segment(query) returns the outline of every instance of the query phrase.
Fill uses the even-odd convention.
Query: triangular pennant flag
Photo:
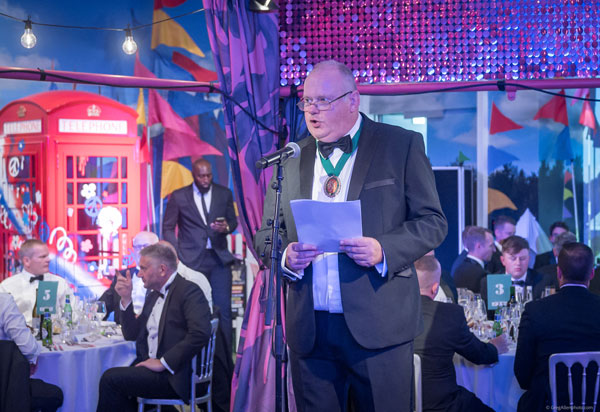
[[[154,24],[152,32],[151,48],[154,49],[161,44],[171,47],[177,47],[188,51],[201,57],[205,57],[205,55],[181,25],[174,20],[168,20],[170,17],[165,12],[160,9],[154,11],[153,18],[153,23],[160,21],[167,20],[159,24]]]
[[[534,121],[541,118],[551,119],[566,126],[569,125],[566,102],[564,89],[562,89],[559,94],[559,95],[552,98],[545,104],[541,107],[534,117]]]
[[[572,191],[565,187],[564,189],[563,196],[563,201],[567,200],[568,199],[573,197]]]
[[[573,216],[568,209],[564,206],[563,207],[562,219],[564,220],[570,218],[574,217]]]
[[[565,184],[571,180],[572,176],[573,175],[569,172],[571,171],[566,170],[564,176],[564,182]]]
[[[517,208],[507,195],[500,191],[496,189],[488,188],[488,215],[495,210],[506,208],[513,210],[517,210]]]
[[[512,120],[503,114],[497,107],[494,102],[492,104],[492,108],[489,134],[491,135],[497,133],[513,130],[523,129],[523,127]]]
[[[466,161],[471,160],[461,151],[459,151],[459,154],[456,160],[457,163],[461,165]]]
[[[196,81],[205,82],[217,81],[218,79],[216,72],[206,69],[202,67],[188,57],[179,52],[175,51],[172,56],[173,63],[184,69],[189,72],[193,76]]]
[[[570,134],[569,127],[565,127],[558,136],[555,146],[553,155],[554,159],[559,160],[569,161],[574,159],[573,151],[572,151]]]
[[[584,96],[589,95],[589,89],[587,88],[580,88],[575,90],[574,96],[579,98]],[[570,105],[572,106],[576,103],[576,99],[571,99]]]
[[[594,130],[596,129],[596,120],[592,109],[589,101],[584,101],[581,114],[579,119],[579,123],[584,126],[588,127]]]
[[[191,171],[179,163],[174,161],[163,161],[162,164],[161,193],[161,198],[164,198],[169,195],[173,191],[193,183],[193,179]]]
[[[139,58],[139,54],[137,52],[136,55],[134,66],[134,76],[142,77],[155,78],[157,76],[153,73],[142,64]]]
[[[499,149],[492,145],[488,145],[488,174],[490,174],[497,168],[506,164],[510,164],[511,162],[519,160],[516,156],[503,150]]]
[[[187,0],[154,0],[154,10],[159,9],[165,7],[171,8],[176,7],[184,3]]]

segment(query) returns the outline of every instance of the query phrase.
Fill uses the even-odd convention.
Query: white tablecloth
[[[468,361],[461,356],[455,354],[454,362],[457,378],[457,383],[472,392],[486,404],[498,412],[511,412],[516,411],[518,400],[524,391],[520,388],[513,371],[515,355],[514,349],[507,353],[500,355],[498,363],[493,365],[476,365]]]
[[[38,360],[38,369],[33,377],[59,386],[64,394],[64,402],[62,408],[58,411],[69,412],[92,412],[96,410],[98,399],[99,383],[102,373],[107,369],[117,366],[129,366],[135,358],[135,342],[121,340],[102,339],[93,343],[94,347],[85,348],[81,346],[69,346],[62,344],[63,351],[49,351],[45,347]]]

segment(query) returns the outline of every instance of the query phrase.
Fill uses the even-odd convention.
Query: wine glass
[[[95,320],[99,322],[104,320],[107,311],[105,302],[100,300],[99,300],[95,302]]]

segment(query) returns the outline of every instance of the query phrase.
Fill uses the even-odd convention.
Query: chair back
[[[196,403],[207,402],[210,410],[211,410],[212,378],[213,373],[214,359],[216,336],[218,328],[219,318],[211,319],[211,333],[209,341],[207,345],[203,347],[200,355],[200,362],[198,362],[198,354],[193,358],[192,363],[191,396],[190,411],[194,412],[195,410]],[[199,397],[196,396],[196,386],[201,383],[208,383],[206,395]]]
[[[573,352],[571,353],[561,353],[551,355],[549,359],[549,376],[553,410],[557,410],[558,406],[557,397],[556,368],[557,364],[562,363],[567,367],[568,373],[568,392],[571,411],[574,411],[572,366],[579,363],[583,368],[582,380],[581,383],[582,409],[586,411],[585,405],[587,393],[587,370],[591,362],[596,362],[598,369],[593,390],[593,412],[596,412],[596,406],[600,385],[600,352]]]
[[[422,383],[421,364],[421,360],[418,354],[414,354],[413,357],[414,382],[415,386],[414,391],[415,389],[415,412],[422,412]]]

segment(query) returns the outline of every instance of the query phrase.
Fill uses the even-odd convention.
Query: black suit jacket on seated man
[[[584,286],[564,286],[554,295],[527,304],[520,320],[518,342],[514,366],[515,375],[521,387],[527,391],[519,400],[518,411],[529,412],[549,410],[550,398],[548,360],[551,354],[569,352],[600,351],[600,297],[591,293]],[[594,382],[588,382],[588,392],[593,392]]]
[[[491,364],[498,361],[498,351],[492,343],[483,343],[471,333],[467,325],[463,309],[459,305],[437,302],[426,296],[421,296],[421,305],[424,322],[424,332],[415,339],[414,346],[415,353],[421,356],[423,411],[456,411],[489,410],[470,392],[456,383],[456,374],[453,362],[453,357],[456,352],[475,364]]]
[[[461,264],[458,265],[454,273],[454,281],[456,288],[465,288],[470,290],[474,293],[480,293],[481,281],[487,274],[486,270],[476,261],[470,257],[466,256]]]
[[[157,359],[163,357],[168,365],[175,373],[169,376],[169,382],[173,388],[182,399],[189,399],[190,390],[191,360],[207,344],[210,337],[210,310],[204,295],[198,286],[177,274],[167,294],[160,321],[158,335]],[[123,334],[126,340],[136,340],[136,358],[134,364],[148,359],[148,332],[146,328],[147,320],[158,297],[158,292],[152,290],[147,298],[140,316],[136,317],[133,310],[133,304],[129,305],[125,311],[121,311],[121,322]]]

